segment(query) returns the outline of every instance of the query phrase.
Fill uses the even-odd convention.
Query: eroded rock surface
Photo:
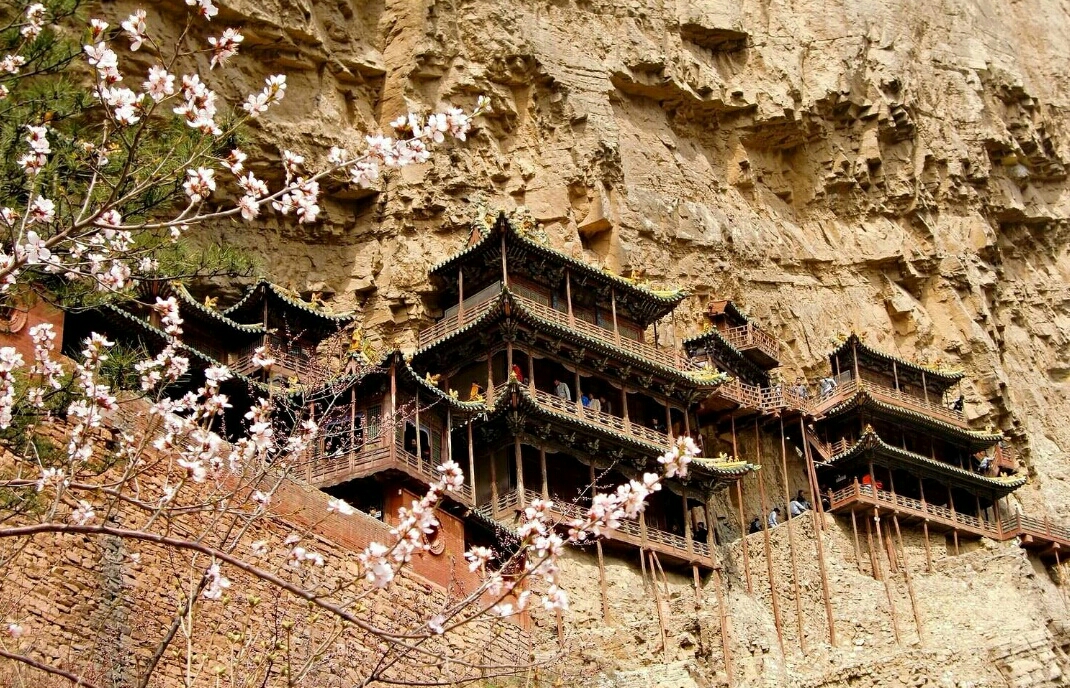
[[[786,345],[787,376],[821,373],[833,337],[854,328],[875,345],[911,358],[960,364],[968,370],[967,413],[979,425],[1003,429],[1022,449],[1032,480],[1019,494],[1026,510],[1070,520],[1068,308],[1070,185],[1067,181],[1070,80],[1070,5],[1064,1],[949,0],[936,4],[914,0],[630,0],[249,2],[230,0],[218,24],[242,23],[247,38],[241,70],[220,88],[230,96],[256,89],[265,75],[282,70],[290,76],[290,94],[257,134],[269,161],[287,146],[321,159],[331,144],[351,145],[404,111],[472,104],[478,94],[490,94],[494,109],[468,143],[438,150],[431,164],[389,177],[374,194],[341,193],[327,201],[324,222],[311,228],[277,225],[219,227],[208,234],[264,252],[274,281],[333,294],[337,306],[361,309],[374,336],[404,344],[439,311],[425,270],[464,242],[473,201],[531,209],[557,247],[619,271],[642,270],[655,283],[686,285],[694,294],[662,335],[666,342],[697,332],[706,296],[730,295],[778,334]],[[993,624],[981,646],[976,634],[956,639],[953,625],[905,664],[932,680],[904,679],[903,685],[957,685],[940,668],[949,656],[969,651],[981,684],[1053,685],[1046,652],[1061,652],[1047,623],[1067,611],[1051,592],[1029,610],[1006,606],[1008,634]],[[861,633],[855,669],[842,662],[810,674],[811,685],[884,685],[872,662],[895,650],[884,635],[873,643]],[[979,587],[1009,585],[1027,599],[1033,582],[1011,584],[998,567]],[[950,615],[955,594],[931,597],[931,615]],[[636,680],[626,685],[646,685],[642,667],[613,666]],[[753,601],[737,596],[730,600],[742,615]],[[768,627],[761,627],[754,642],[769,648]]]

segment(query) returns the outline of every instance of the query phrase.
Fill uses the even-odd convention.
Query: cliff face
[[[449,103],[471,106],[477,94],[491,95],[494,111],[468,143],[437,151],[431,164],[388,178],[377,194],[343,194],[328,200],[325,221],[314,229],[222,227],[207,234],[263,251],[275,281],[332,293],[338,305],[362,308],[372,333],[403,344],[438,311],[425,269],[460,246],[476,199],[507,209],[525,204],[558,247],[618,271],[643,270],[652,283],[688,286],[695,295],[662,333],[667,342],[698,331],[698,314],[710,294],[732,297],[783,339],[787,376],[825,372],[823,357],[835,335],[856,329],[872,344],[911,358],[961,365],[967,370],[966,410],[979,426],[990,424],[1015,437],[1033,479],[1019,494],[1026,510],[1070,517],[1067,453],[1070,443],[1067,217],[1070,213],[1067,113],[1070,87],[1070,4],[1064,1],[948,0],[938,3],[909,0],[694,0],[438,2],[433,0],[299,2],[231,0],[219,19],[222,26],[241,22],[247,37],[243,71],[220,88],[233,95],[255,89],[265,74],[284,71],[291,81],[287,101],[263,125],[264,153],[274,155],[276,143],[322,158],[331,144],[359,145],[362,136],[409,109],[428,110]]]

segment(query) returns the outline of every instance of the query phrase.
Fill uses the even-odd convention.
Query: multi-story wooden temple
[[[371,358],[350,313],[332,313],[315,295],[310,299],[266,281],[257,282],[234,306],[220,310],[209,300],[201,304],[179,283],[145,280],[135,301],[65,316],[65,348],[73,353],[92,329],[153,352],[169,341],[151,305],[157,297],[175,297],[183,320],[183,348],[191,355],[193,387],[200,369],[224,363],[236,374],[224,390],[237,400],[283,390],[322,426],[321,437],[303,469],[308,481],[380,513],[393,513],[399,489],[415,494],[438,476],[434,468],[449,456],[467,470],[467,486],[448,500],[455,516],[472,521],[464,541],[505,533],[513,515],[536,497],[550,498],[565,521],[585,512],[594,485],[601,490],[656,467],[655,459],[679,436],[732,437],[729,454],[737,456],[736,424],[749,418],[756,433],[778,418],[785,437],[812,456],[811,491],[822,490],[835,514],[894,508],[926,531],[946,531],[957,545],[959,536],[1013,537],[1047,555],[1064,545],[1050,525],[1011,512],[1000,500],[1026,481],[1001,434],[971,429],[954,389],[963,374],[898,359],[869,347],[853,334],[829,355],[831,374],[819,389],[770,379],[779,362],[779,342],[729,300],[710,301],[702,333],[684,341],[682,351],[657,345],[657,327],[687,295],[681,290],[662,291],[579,261],[550,247],[534,227],[498,215],[473,231],[465,249],[431,269],[443,312],[438,321],[418,334],[416,350],[407,359],[396,352]],[[716,488],[735,483],[740,531],[744,530],[740,481],[757,464],[700,458],[690,476],[653,495],[643,518],[613,533],[605,546],[646,549],[679,564],[714,567],[715,516],[710,499]],[[276,363],[265,373],[251,364],[256,347],[264,347]]]
[[[657,467],[656,458],[670,446],[674,437],[694,433],[694,405],[716,388],[721,376],[713,369],[700,367],[679,351],[664,350],[649,340],[647,333],[685,297],[683,291],[657,291],[573,259],[500,216],[488,227],[475,230],[466,249],[431,269],[439,287],[445,314],[434,326],[421,332],[411,365],[423,374],[435,376],[444,391],[485,404],[485,414],[467,428],[471,452],[466,458],[454,440],[454,458],[468,467],[476,508],[494,520],[505,521],[536,497],[553,499],[558,514],[567,520],[585,513],[593,484],[602,490]],[[711,535],[704,518],[713,489],[741,477],[753,467],[745,463],[699,459],[685,481],[669,481],[668,488],[654,494],[642,518],[609,535],[612,546],[648,549],[671,561],[712,568]]]
[[[814,421],[807,435],[833,513],[849,513],[857,533],[856,513],[895,515],[898,521],[920,524],[928,546],[930,530],[947,533],[957,551],[960,537],[988,537],[996,539],[1022,538],[1022,544],[1044,556],[1056,556],[1059,549],[1067,546],[1066,538],[1007,510],[1000,500],[1025,483],[1027,477],[1020,471],[1013,451],[1000,433],[973,430],[963,415],[964,398],[952,392],[964,374],[910,362],[871,348],[853,334],[828,355],[832,376],[809,411]]]

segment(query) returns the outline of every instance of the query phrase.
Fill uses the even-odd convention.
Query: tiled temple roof
[[[339,313],[330,313],[316,307],[312,304],[292,295],[289,291],[266,280],[262,279],[251,287],[239,301],[222,312],[225,316],[233,318],[244,312],[249,311],[258,304],[260,298],[273,298],[291,308],[331,324],[342,324],[350,322],[355,318],[355,314],[351,312]],[[261,317],[256,313],[257,318]]]
[[[483,252],[497,252],[500,256],[500,242],[503,234],[507,243],[512,242],[527,251],[567,267],[576,274],[585,276],[596,282],[617,289],[618,298],[623,297],[632,303],[632,311],[641,316],[644,325],[657,320],[670,312],[689,294],[684,289],[656,290],[606,270],[600,269],[534,239],[526,232],[518,229],[517,224],[503,212],[498,214],[490,227],[479,226],[480,238],[459,252],[432,267],[428,273],[448,278],[458,266]]]
[[[918,422],[968,442],[972,448],[983,449],[1002,441],[1005,437],[1000,433],[990,433],[961,427],[922,412],[881,401],[868,392],[863,384],[854,395],[824,413],[825,417],[832,417],[859,408],[875,408],[888,414]]]
[[[841,452],[829,458],[825,465],[832,466],[839,465],[872,452],[877,456],[882,456],[892,460],[901,467],[925,473],[937,479],[955,483],[962,487],[976,491],[995,492],[1006,495],[1026,483],[1026,475],[1018,475],[1007,477],[996,477],[986,476],[891,445],[883,441],[872,428],[866,427],[857,442]]]
[[[965,373],[960,370],[953,370],[924,365],[904,359],[869,346],[855,333],[852,333],[829,354],[830,363],[842,354],[851,355],[852,345],[856,346],[859,353],[891,364],[893,361],[900,370],[909,370],[919,374],[924,373],[928,379],[941,383],[946,387],[962,379]]]

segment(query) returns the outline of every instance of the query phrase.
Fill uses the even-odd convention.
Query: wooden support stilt
[[[540,449],[541,490],[543,499],[545,500],[549,500],[548,479],[546,457],[546,453],[544,449]]]
[[[856,562],[859,573],[863,573],[861,554],[855,513],[852,509],[851,514],[851,520],[853,533],[856,558]]]
[[[804,655],[807,653],[801,604],[801,597],[794,536],[794,530],[796,518],[792,518],[789,507],[787,517],[787,525],[790,558],[792,574],[793,594],[794,592],[797,623],[797,630],[800,648]],[[786,438],[784,429],[783,416],[780,420],[782,475],[784,485],[785,505],[789,504],[791,500],[786,461]]]
[[[924,631],[920,608],[915,593],[908,557],[897,516],[893,514],[892,519],[901,552],[902,566],[911,603],[917,631],[919,643],[924,644]]]
[[[667,599],[670,594],[667,577],[660,563],[660,559],[655,551],[651,551],[651,556],[661,577],[664,588],[664,593]]]
[[[746,583],[748,594],[753,594],[753,589],[749,563],[749,547],[747,525],[745,518],[743,503],[742,484],[743,478],[739,478],[736,482],[736,489],[741,532],[741,545],[745,576]],[[731,423],[733,459],[739,460],[737,444],[737,438],[735,426],[735,420],[733,416]]]
[[[1068,602],[1066,587],[1067,587],[1067,581],[1065,575],[1065,571],[1062,566],[1058,549],[1054,549],[1054,553],[1056,561],[1056,569],[1059,574],[1059,586],[1064,604],[1067,608],[1070,608],[1070,602]]]
[[[960,555],[959,539],[958,536],[957,529],[953,529],[952,532],[953,536],[953,540],[955,555],[958,556]]]
[[[473,506],[478,506],[477,487],[475,469],[472,419],[469,418],[466,429],[469,466],[469,475],[471,488],[472,492]]]
[[[816,477],[816,472],[809,444],[806,439],[803,421],[800,416],[800,431],[804,433],[802,437],[805,461],[811,489],[812,508],[811,513],[813,522],[816,552],[818,556],[819,572],[821,577],[823,602],[825,606],[828,625],[830,643],[833,647],[837,646],[835,622],[831,604],[831,595],[827,572],[824,549],[824,513],[819,489]]]
[[[719,611],[721,636],[727,682],[728,688],[732,688],[734,683],[730,644],[730,633],[727,610],[725,604],[721,574],[720,569],[714,569],[713,576]]]
[[[556,618],[557,634],[559,645],[563,647],[564,643],[563,615],[558,609],[556,613]]]
[[[882,526],[885,530],[884,541],[886,551],[889,563],[889,570],[891,574],[899,573],[899,565],[898,556],[891,533],[891,526],[885,521]]]
[[[663,657],[667,657],[667,636],[665,622],[662,611],[661,596],[658,590],[656,576],[654,576],[654,582],[653,589],[656,606],[662,645]],[[656,558],[654,553],[650,551],[650,567],[652,574],[655,570],[655,564]]]
[[[748,535],[743,506],[743,500],[741,482],[742,484],[742,477],[736,481],[736,488],[741,530],[741,546],[747,590],[748,594],[753,595],[753,588],[749,562],[749,544]]]
[[[929,519],[921,521],[921,531],[924,536],[926,536],[926,570],[927,574],[932,574],[933,570],[933,553],[932,549],[929,545]]]
[[[602,609],[603,622],[608,623],[609,615],[609,607],[607,587],[604,565],[603,549],[600,540],[595,540],[599,570],[599,575]]]
[[[871,564],[871,571],[872,575],[875,580],[880,580],[880,573],[874,551],[874,546],[870,519],[864,519],[866,524],[867,546],[868,551]]]
[[[702,605],[701,585],[700,576],[697,564],[692,564],[693,579],[696,599],[696,609],[700,609]]]
[[[901,645],[901,638],[893,594],[891,575],[882,575],[885,586],[894,635],[897,645]],[[878,539],[879,546],[884,549],[882,530],[880,522],[879,510],[875,508],[873,518]],[[879,554],[876,560],[879,568]]]
[[[647,590],[647,577],[646,556],[645,549],[641,548],[639,551],[640,555],[641,569],[641,573],[644,589]]]
[[[762,513],[761,519],[764,544],[764,553],[767,565],[767,570],[771,595],[771,599],[780,650],[784,654],[783,630],[778,596],[772,561],[768,521],[768,511],[761,468],[758,472],[759,495]],[[757,418],[755,426],[757,460],[761,465],[761,458],[760,437]]]

